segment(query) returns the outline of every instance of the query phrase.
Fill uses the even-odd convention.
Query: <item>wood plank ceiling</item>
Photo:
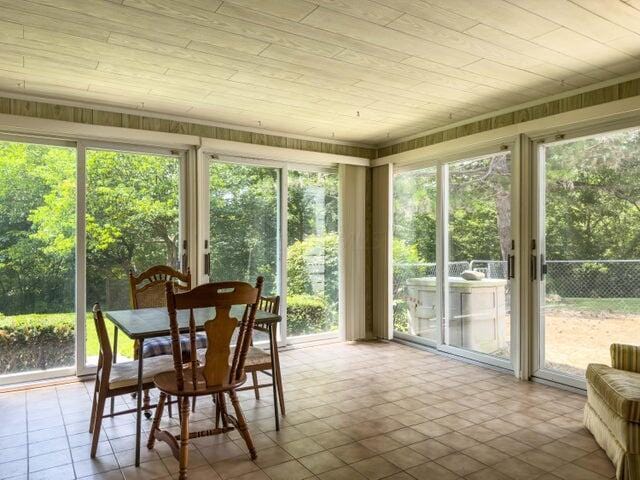
[[[154,112],[247,127],[374,145],[482,114],[640,71],[640,0],[131,0],[0,0],[0,90]]]

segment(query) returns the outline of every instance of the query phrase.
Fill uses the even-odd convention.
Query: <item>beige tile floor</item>
[[[264,388],[262,400],[255,400],[250,392],[243,392],[242,402],[258,452],[257,461],[251,462],[236,431],[225,436],[201,438],[192,442],[190,479],[287,480],[318,478],[325,480],[358,480],[465,479],[469,480],[534,479],[594,480],[614,477],[613,467],[580,422],[585,397],[542,385],[516,381],[512,376],[395,343],[335,344],[293,349],[281,354],[286,391],[287,415],[279,432],[274,431],[272,400]],[[128,415],[105,420],[97,459],[89,459],[90,436],[87,432],[92,384],[87,382],[0,395],[0,478],[63,479],[84,478],[116,480],[176,478],[177,465],[165,444],[159,444],[152,452],[143,447],[141,468],[133,467],[135,416]],[[193,428],[209,425],[213,409],[210,400],[201,400],[193,417]],[[132,401],[127,395],[119,403]],[[176,423],[167,417],[164,424]],[[144,421],[145,431],[151,421]]]

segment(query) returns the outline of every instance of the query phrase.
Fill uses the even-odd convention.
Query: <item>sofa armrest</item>
[[[622,344],[612,344],[610,348],[612,365],[613,368],[632,372],[640,373],[640,347]]]

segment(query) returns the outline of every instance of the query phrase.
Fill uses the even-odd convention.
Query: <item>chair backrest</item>
[[[255,287],[245,282],[224,282],[204,284],[184,293],[175,294],[173,282],[166,282],[167,309],[169,314],[172,343],[172,350],[178,390],[184,390],[185,383],[182,352],[177,314],[181,310],[189,310],[189,338],[191,366],[190,379],[195,390],[197,385],[196,325],[194,309],[215,307],[215,317],[205,322],[204,327],[208,341],[202,373],[207,386],[227,385],[239,382],[244,376],[244,365],[249,347],[264,278],[258,277]],[[239,330],[234,354],[230,365],[229,360],[231,349],[230,345],[233,334],[239,324]],[[231,308],[238,305],[242,315],[241,321],[231,315]]]
[[[97,302],[93,307],[93,317],[99,344],[99,349],[98,370],[97,374],[102,376],[102,379],[106,379],[107,385],[113,358],[113,353],[107,331],[103,315],[99,305]]]
[[[280,304],[280,296],[261,296],[258,309],[263,311],[277,315],[279,314]],[[268,333],[270,332],[269,327],[257,325],[253,329],[260,332]]]
[[[162,265],[155,265],[136,276],[131,269],[129,273],[130,295],[131,305],[133,309],[143,308],[166,307],[166,291],[165,286],[166,282],[170,282],[174,284],[174,292],[180,292],[189,291],[191,288],[191,275],[189,269],[184,273],[178,271],[168,266]]]
[[[278,314],[280,306],[280,296],[261,296],[259,304],[259,310],[265,311],[274,314]]]

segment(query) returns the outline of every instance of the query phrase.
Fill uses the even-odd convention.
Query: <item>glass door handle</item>
[[[509,253],[508,258],[508,263],[507,268],[508,266],[507,277],[508,279],[512,279],[515,278],[515,255],[510,255]]]
[[[206,275],[210,275],[210,253],[206,253],[204,256],[204,274]]]
[[[536,255],[531,254],[531,272],[532,280],[536,281],[537,277],[537,259]]]

